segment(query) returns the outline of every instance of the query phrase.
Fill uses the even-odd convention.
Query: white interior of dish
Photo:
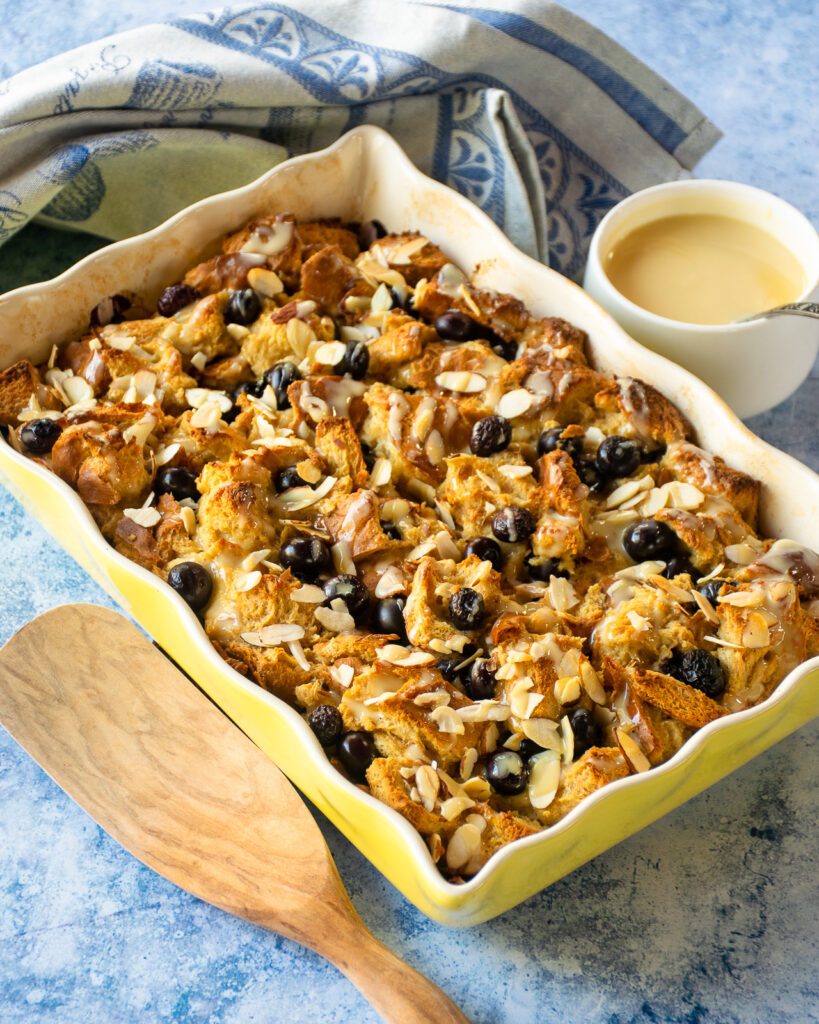
[[[148,233],[115,244],[89,256],[55,280],[16,290],[0,299],[0,368],[26,356],[36,362],[47,358],[52,345],[78,335],[86,328],[89,310],[103,297],[119,291],[134,291],[150,302],[199,258],[216,250],[214,240],[264,210],[291,210],[300,217],[340,216],[345,219],[379,218],[391,229],[416,228],[438,243],[479,283],[516,294],[538,315],[559,315],[589,332],[592,361],[601,370],[645,379],[664,391],[690,420],[702,445],[764,482],[762,510],[763,530],[774,536],[786,536],[819,549],[819,477],[799,463],[753,436],[714,392],[680,367],[637,344],[577,285],[519,252],[474,204],[418,172],[391,138],[378,128],[357,128],[327,150],[288,161],[249,186],[201,201]],[[50,483],[95,561],[116,563],[149,584],[183,628],[187,642],[198,645],[214,669],[286,718],[301,740],[308,766],[320,776],[325,794],[342,785],[357,799],[376,806],[389,827],[402,833],[417,872],[424,875],[428,893],[452,888],[436,868],[421,837],[402,816],[345,780],[330,764],[305,721],[294,709],[236,673],[217,655],[188,606],[158,578],[109,547],[78,495],[58,478],[0,441],[0,461],[11,460]],[[671,760],[645,776],[632,776],[599,789],[551,829],[503,847],[471,881],[457,887],[463,895],[489,884],[497,869],[523,845],[548,844],[553,836],[582,825],[615,792],[664,775],[695,756],[712,735],[786,700],[819,659],[814,659],[794,670],[765,703],[710,724],[697,732]]]

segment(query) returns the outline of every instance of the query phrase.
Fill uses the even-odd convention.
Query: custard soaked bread
[[[166,288],[151,315],[131,295],[104,298],[91,315],[88,333],[55,350],[42,367],[22,361],[0,373],[0,417],[15,448],[49,467],[80,494],[111,545],[171,585],[197,611],[216,649],[233,668],[302,711],[336,768],[404,816],[421,833],[441,870],[454,880],[471,876],[501,845],[551,826],[600,786],[667,761],[697,729],[765,699],[788,672],[818,649],[819,557],[794,542],[759,537],[759,483],[696,446],[688,423],[649,383],[603,375],[587,363],[584,333],[558,318],[536,319],[515,297],[477,289],[432,241],[415,233],[388,234],[377,224],[297,223],[289,214],[271,214],[229,235],[219,253]]]

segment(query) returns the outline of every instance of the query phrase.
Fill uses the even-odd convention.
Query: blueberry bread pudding
[[[404,816],[424,838],[437,865],[451,879],[469,878],[500,846],[553,825],[597,788],[665,762],[703,725],[764,700],[791,669],[819,649],[819,557],[793,541],[759,536],[757,482],[696,445],[683,415],[649,383],[605,375],[587,364],[584,333],[561,319],[535,317],[514,297],[477,288],[434,242],[414,232],[388,234],[379,223],[297,222],[289,214],[270,214],[225,237],[221,252],[167,287],[150,310],[135,295],[112,295],[93,309],[87,334],[54,350],[43,366],[21,361],[0,373],[0,420],[9,443],[76,489],[111,545],[170,585],[197,614],[217,651],[235,670],[300,710],[336,768]]]

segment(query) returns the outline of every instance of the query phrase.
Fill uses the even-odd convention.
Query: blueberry
[[[464,685],[468,696],[473,700],[482,700],[494,698],[497,684],[496,675],[488,659],[478,658],[471,663],[465,675]]]
[[[287,392],[289,385],[295,381],[301,379],[301,375],[294,363],[288,361],[284,361],[276,364],[264,373],[263,380],[274,390],[278,409],[283,410],[291,407]]]
[[[522,739],[517,752],[526,763],[535,755],[542,752],[544,748],[530,739]]]
[[[368,589],[354,574],[340,574],[327,580],[322,586],[326,597],[329,602],[339,598],[344,601],[350,614],[355,618],[367,609],[370,597]]]
[[[62,432],[62,427],[54,420],[47,417],[27,422],[20,431],[20,441],[30,454],[43,455],[50,452]]]
[[[342,716],[335,706],[327,704],[319,705],[310,712],[307,719],[309,725],[323,747],[329,747],[335,744],[341,735],[343,728]]]
[[[469,541],[466,547],[466,556],[474,555],[483,561],[490,561],[494,570],[500,572],[503,566],[503,558],[501,550],[496,541],[491,538],[485,537],[478,537]]]
[[[162,469],[157,473],[154,483],[154,489],[158,495],[169,493],[178,501],[189,499],[198,502],[200,495],[196,483],[196,475],[183,467],[168,467]]]
[[[511,423],[505,417],[498,415],[491,415],[476,421],[472,428],[469,442],[471,451],[478,456],[485,457],[506,449],[511,441],[512,431]]]
[[[718,577],[707,582],[700,587],[699,591],[712,605],[716,605],[722,586],[726,581]]]
[[[374,606],[374,627],[377,632],[383,634],[396,634],[402,640],[407,640],[406,627],[403,614],[405,602],[404,598],[391,597],[382,599]]]
[[[686,573],[691,577],[693,583],[699,578],[700,573],[686,556],[675,556],[670,559],[662,575],[669,579],[673,579],[677,576]]]
[[[508,362],[512,361],[517,358],[518,342],[513,340],[508,340],[501,337],[493,332],[490,332],[486,340],[495,353]]]
[[[599,745],[601,737],[600,726],[592,713],[584,708],[577,708],[569,713],[568,717],[574,736],[574,758],[577,759],[591,747]]]
[[[513,543],[527,540],[535,530],[536,522],[532,513],[521,507],[511,506],[496,513],[492,521],[492,531],[497,539],[509,543]]]
[[[522,792],[526,787],[528,779],[528,768],[523,759],[518,753],[508,750],[500,750],[491,755],[486,764],[485,774],[488,781],[497,792],[506,795],[514,795]]]
[[[389,289],[393,302],[393,308],[401,309],[408,312],[412,312],[412,305],[413,293],[411,289],[407,288],[404,293],[403,297],[398,288],[391,285]]]
[[[231,292],[224,314],[224,320],[226,324],[232,323],[244,326],[251,324],[258,318],[262,310],[262,303],[255,291],[251,288]]]
[[[575,469],[581,481],[588,487],[591,494],[598,495],[605,491],[606,487],[606,480],[600,473],[594,461],[590,459],[579,459],[575,461]]]
[[[716,656],[707,651],[699,649],[691,649],[683,652],[675,651],[671,658],[661,667],[661,671],[699,690],[712,699],[717,699],[724,693],[726,681],[722,665]]]
[[[311,535],[299,534],[292,537],[281,547],[278,560],[282,566],[290,570],[298,578],[303,581],[312,582],[322,573],[328,571],[331,566],[331,557],[329,547],[322,539]]]
[[[660,445],[650,450],[644,447],[641,450],[641,461],[645,464],[655,463],[661,460],[665,454],[667,449],[665,445]]]
[[[363,783],[366,779],[366,771],[377,756],[377,752],[372,736],[364,731],[353,731],[344,734],[339,741],[337,751],[340,761],[352,779]]]
[[[676,534],[666,523],[651,519],[644,519],[630,526],[625,532],[623,538],[623,545],[627,554],[636,562],[659,559],[667,561],[676,554],[679,549],[680,543]]]
[[[210,572],[198,563],[189,561],[176,564],[170,570],[168,574],[168,583],[183,598],[193,611],[200,611],[207,605],[212,593],[212,578]]]
[[[274,478],[274,487],[279,494],[294,487],[308,486],[307,482],[301,477],[296,466],[289,466],[279,471]]]
[[[481,333],[481,326],[465,313],[453,309],[436,318],[434,326],[440,337],[447,341],[461,342],[478,338]]]
[[[463,657],[454,657],[446,659],[441,659],[436,663],[436,667],[439,672],[448,682],[453,683],[459,678],[459,672],[458,667],[463,662]]]
[[[262,378],[257,380],[242,382],[234,389],[233,396],[233,402],[237,404],[240,394],[247,394],[256,398],[261,398],[268,383]]]
[[[543,455],[558,449],[566,451],[573,460],[579,460],[583,452],[583,436],[565,438],[561,436],[565,428],[558,426],[544,431],[538,439],[537,448],[538,455]]]
[[[341,375],[348,375],[356,380],[361,380],[366,376],[369,365],[369,349],[364,341],[352,341],[347,343],[343,357],[333,368],[334,373]]]
[[[449,602],[449,617],[454,626],[461,630],[473,630],[479,628],[485,617],[485,607],[483,598],[479,592],[469,587],[463,587],[452,595]]]
[[[640,464],[642,451],[641,447],[636,441],[617,435],[607,437],[599,446],[595,458],[595,465],[602,476],[610,478],[626,477],[633,473]]]
[[[178,283],[170,286],[163,291],[157,302],[157,312],[164,317],[171,317],[181,309],[189,305],[200,298],[200,293],[191,286],[182,283]]]
[[[115,294],[104,299],[90,312],[90,326],[105,326],[122,322],[125,314],[131,307],[131,300],[121,294]]]
[[[548,582],[551,577],[554,576],[565,578],[569,577],[569,571],[561,567],[558,559],[554,558],[543,559],[540,561],[535,561],[532,555],[526,561],[529,574],[532,579]]]
[[[372,471],[375,464],[376,457],[369,445],[362,441],[359,441],[360,446],[364,463],[368,471]]]
[[[396,524],[381,521],[380,525],[383,533],[391,539],[399,541],[403,540],[401,532],[399,528]]]
[[[386,236],[387,230],[379,220],[373,219],[357,226],[357,233],[359,244],[363,250],[367,250],[379,239]]]

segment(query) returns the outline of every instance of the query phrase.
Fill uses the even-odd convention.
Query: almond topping
[[[744,628],[742,636],[742,643],[745,648],[756,649],[766,647],[770,645],[770,637],[768,624],[763,616],[758,612],[752,612],[749,616]]]
[[[155,508],[148,508],[144,507],[135,509],[131,508],[125,508],[123,515],[148,530],[158,524],[162,518],[160,512]]]
[[[463,722],[455,710],[448,706],[442,705],[433,710],[429,715],[430,719],[436,723],[439,732],[453,734],[464,734],[465,730]]]
[[[425,809],[430,812],[433,810],[440,787],[440,781],[437,772],[430,765],[422,765],[415,771],[415,784]]]
[[[641,773],[649,770],[651,766],[643,751],[635,739],[623,729],[617,728],[615,734],[619,745],[626,759],[634,771]]]
[[[283,292],[284,286],[280,278],[274,271],[260,267],[254,267],[249,270],[247,274],[247,280],[250,287],[262,296],[271,298]]]
[[[327,366],[334,367],[341,362],[345,355],[346,351],[346,347],[342,342],[335,341],[323,343],[319,346],[313,354],[313,358],[317,363]]]
[[[529,411],[534,401],[534,397],[529,391],[524,388],[518,388],[504,394],[500,399],[497,405],[496,412],[500,415],[507,419],[513,419],[524,414]]]
[[[527,794],[533,807],[537,809],[544,809],[552,803],[556,795],[560,782],[561,762],[557,752],[552,750],[546,750],[533,756],[529,763],[530,768]]]
[[[234,590],[240,593],[249,591],[255,588],[260,582],[262,578],[262,574],[259,569],[236,576],[234,584]]]
[[[311,584],[303,584],[290,594],[290,598],[298,603],[321,604],[325,599],[325,594],[321,587]]]
[[[459,817],[463,812],[475,806],[475,801],[468,796],[454,796],[441,803],[441,815],[448,821],[452,821]]]
[[[314,610],[314,616],[319,623],[331,632],[340,633],[351,631],[355,629],[355,622],[352,616],[346,611],[341,611],[330,608],[319,606]]]
[[[463,824],[453,834],[448,844],[446,852],[446,862],[449,869],[453,871],[466,867],[480,853],[481,835],[480,831],[472,824]]]
[[[438,387],[455,392],[469,394],[477,394],[484,390],[487,383],[486,378],[479,374],[468,371],[445,371],[435,376],[435,382]]]

